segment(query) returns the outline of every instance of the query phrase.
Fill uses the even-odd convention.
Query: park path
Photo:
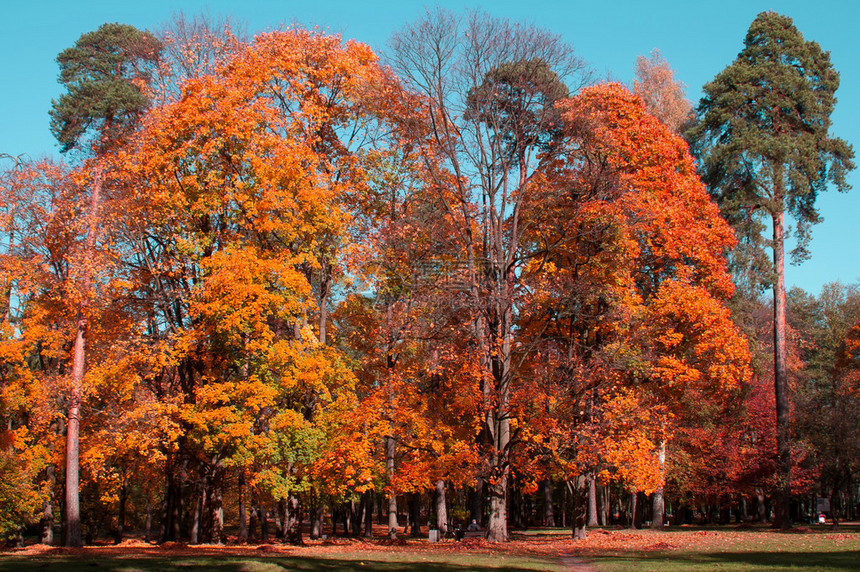
[[[596,568],[595,568],[583,560],[575,556],[562,554],[561,557],[562,564],[564,565],[568,572],[597,572]]]

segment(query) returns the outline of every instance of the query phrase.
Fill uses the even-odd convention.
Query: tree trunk
[[[599,513],[600,515],[600,524],[605,527],[610,526],[611,498],[611,488],[607,485],[602,485],[599,487],[601,500]]]
[[[470,490],[469,495],[469,522],[474,520],[481,528],[483,525],[483,478],[479,476],[476,480],[475,488]]]
[[[630,516],[629,520],[630,528],[634,529],[639,528],[638,517],[638,492],[630,492]]]
[[[373,534],[373,522],[375,503],[375,495],[373,490],[368,490],[363,494],[366,498],[364,516],[364,538],[372,538]]]
[[[276,540],[279,539],[285,540],[286,537],[284,525],[286,520],[286,513],[287,509],[285,501],[281,500],[276,503],[275,504],[271,513],[275,531],[274,536]]]
[[[245,545],[248,541],[248,530],[246,498],[245,482],[244,471],[239,475],[238,488],[239,500],[238,513],[239,521],[238,542]]]
[[[323,520],[325,517],[325,506],[319,498],[316,499],[316,504],[311,511],[311,538],[321,538],[323,533]]]
[[[395,493],[392,489],[389,494],[388,513],[388,535],[390,539],[396,539],[398,526],[397,511],[397,502]],[[395,469],[395,439],[390,436],[386,438],[386,463],[390,483],[393,478]]]
[[[367,495],[361,494],[357,509],[356,506],[355,501],[350,501],[349,506],[350,509],[351,535],[357,538],[362,534],[362,523],[367,501]]]
[[[758,520],[761,523],[767,522],[767,511],[766,506],[765,497],[762,490],[757,488],[756,491],[756,505]]]
[[[652,506],[652,520],[651,529],[662,529],[664,521],[665,503],[663,494],[664,490],[662,483],[654,492]],[[660,468],[661,478],[661,483],[663,482],[665,473],[665,464],[666,444],[665,440],[661,440],[659,445],[658,454],[658,460]]]
[[[204,497],[205,495],[202,487],[201,487],[198,494],[198,498],[194,512],[190,536],[190,544],[199,544],[201,541],[201,528],[204,506]]]
[[[250,543],[255,543],[259,537],[257,536],[258,518],[258,512],[256,507],[252,502],[250,510],[249,518],[248,531],[248,539]]]
[[[434,499],[435,501],[436,527],[441,538],[448,532],[448,520],[446,496],[446,485],[445,481],[440,479],[436,483]]]
[[[523,500],[521,491],[514,478],[510,478],[508,485],[508,527],[521,530],[524,529]]]
[[[586,526],[587,522],[588,489],[585,477],[580,476],[567,481],[567,486],[569,490],[573,503],[572,534],[574,539],[585,539],[587,534]]]
[[[569,505],[569,488],[566,484],[562,489],[561,521],[561,528],[567,528]]]
[[[56,481],[55,466],[51,464],[46,467],[46,476],[48,495],[43,504],[42,528],[41,543],[47,545],[53,545],[54,541],[53,493],[54,485]]]
[[[210,534],[210,542],[217,544],[221,544],[224,540],[224,521],[223,498],[221,478],[213,479],[211,490],[210,504],[209,504],[211,517]]]
[[[79,452],[80,406],[81,396],[79,387],[72,387],[68,412],[66,448],[65,516],[66,547],[78,547],[82,546],[79,497]],[[84,318],[78,317],[78,329],[74,349],[73,379],[83,379],[84,349],[85,340],[84,331],[86,326]]]
[[[292,545],[304,545],[302,534],[302,521],[303,511],[300,500],[297,495],[291,494],[288,499],[287,504],[287,513],[285,517],[285,538],[288,543]]]
[[[490,481],[487,487],[490,501],[487,530],[487,540],[491,542],[504,542],[508,539],[507,526],[507,502],[509,467],[503,467],[501,476],[494,476]]]
[[[145,528],[145,537],[144,541],[148,544],[151,542],[152,528],[152,499],[147,495],[146,515]]]
[[[120,489],[118,504],[117,529],[116,531],[115,542],[118,544],[122,542],[124,534],[126,516],[127,496],[127,487],[125,478],[123,477]]]
[[[82,300],[77,315],[76,334],[73,349],[73,362],[67,421],[65,501],[66,546],[77,547],[82,546],[79,496],[80,492],[79,469],[80,428],[81,418],[81,405],[86,356],[86,338],[88,326],[88,307],[92,278],[89,266],[96,243],[102,181],[101,173],[97,173],[94,178],[89,217],[89,227],[83,257],[83,276],[81,286]]]
[[[773,231],[773,251],[775,278],[773,287],[774,309],[774,381],[776,405],[777,438],[778,494],[775,524],[784,530],[791,529],[790,505],[791,501],[791,471],[789,401],[786,365],[786,305],[784,249],[785,215],[782,209],[772,217]],[[781,189],[782,169],[775,169],[774,178],[777,182],[775,193],[780,204],[783,199]]]
[[[344,536],[348,537],[352,535],[351,519],[352,511],[352,507],[353,503],[342,504],[340,513],[343,519]]]
[[[588,478],[588,526],[595,528],[599,526],[598,517],[598,505],[597,500],[598,494],[595,474],[591,474]]]
[[[420,512],[420,493],[415,492],[410,493],[408,502],[410,518],[410,533],[413,538],[417,538],[421,537]]]
[[[260,537],[261,542],[269,542],[269,536],[268,517],[266,508],[264,505],[260,505],[258,512],[259,516],[261,532]]]
[[[548,477],[542,483],[544,502],[544,526],[549,527],[556,527],[553,503],[553,488],[552,479]]]
[[[333,539],[336,536],[338,512],[334,503],[330,505],[331,520],[332,526],[332,530],[331,535]]]

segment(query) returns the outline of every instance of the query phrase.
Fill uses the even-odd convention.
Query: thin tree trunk
[[[600,515],[600,524],[605,527],[610,525],[611,499],[611,488],[607,485],[602,485],[599,487],[601,500],[599,513]]]
[[[43,504],[42,528],[41,543],[47,545],[53,545],[54,539],[53,490],[56,479],[55,465],[51,464],[46,467],[46,479],[48,486],[48,495]]]
[[[66,546],[73,547],[78,547],[82,546],[80,519],[79,490],[79,452],[80,408],[81,394],[80,387],[74,380],[69,402],[66,442],[65,522]],[[73,380],[83,379],[85,334],[86,323],[83,317],[79,316],[74,352]]]
[[[201,526],[204,507],[204,498],[205,494],[201,485],[198,495],[198,499],[194,510],[193,519],[190,535],[190,544],[199,544],[201,541]]]
[[[245,484],[244,469],[239,477],[238,485],[239,503],[238,509],[239,523],[238,542],[241,544],[246,544],[249,538],[247,516],[247,508]]]
[[[569,487],[565,485],[562,489],[562,495],[561,518],[561,527],[566,529],[567,525],[569,506]]]
[[[88,326],[88,305],[92,280],[91,271],[89,267],[95,247],[102,186],[102,174],[98,173],[94,176],[89,217],[89,227],[83,257],[83,274],[81,286],[82,301],[77,314],[76,334],[73,349],[73,361],[67,420],[65,501],[66,546],[79,548],[82,544],[80,518],[80,501],[79,460],[81,409],[86,352],[86,337]]]
[[[258,513],[259,514],[261,533],[260,537],[261,541],[265,543],[269,541],[269,537],[268,514],[265,505],[260,505]]]
[[[351,536],[353,532],[352,523],[352,516],[354,503],[352,502],[344,504],[343,503],[341,513],[343,520],[344,536],[347,537]]]
[[[469,521],[475,521],[479,527],[483,527],[483,478],[479,476],[476,480],[475,488],[469,491]]]
[[[630,492],[630,528],[634,529],[639,528],[638,523],[638,492]]]
[[[434,497],[435,503],[436,523],[436,527],[441,538],[448,532],[448,520],[446,496],[446,481],[439,479],[436,484]]]
[[[252,501],[250,510],[249,519],[248,532],[249,530],[248,538],[249,542],[254,543],[258,540],[257,530],[258,526],[258,511],[256,506]]]
[[[152,500],[148,494],[147,499],[146,513],[145,532],[145,537],[144,541],[148,544],[151,542],[152,528]]]
[[[662,529],[664,523],[665,503],[663,494],[664,489],[662,484],[654,491],[652,506],[652,521],[651,528],[656,529]],[[662,483],[665,474],[665,466],[666,444],[665,440],[661,440],[658,449],[658,459],[660,470]]]
[[[171,514],[171,529],[169,533],[174,541],[181,541],[183,529],[182,523],[183,505],[185,500],[182,486],[185,474],[185,470],[183,466],[182,471],[183,478],[179,479],[174,479],[174,499]]]
[[[785,213],[781,210],[772,216],[773,232],[773,251],[775,278],[773,287],[774,309],[774,375],[777,427],[777,443],[778,487],[779,497],[777,501],[776,525],[784,530],[791,529],[790,503],[791,499],[791,474],[789,400],[786,367],[786,307],[784,251]],[[777,200],[781,205],[782,197],[781,187],[782,169],[775,169],[774,178],[777,183],[775,191]]]
[[[765,497],[761,489],[756,489],[757,513],[759,522],[762,523],[767,522],[767,512],[766,508]]]
[[[398,526],[397,513],[397,502],[395,493],[393,490],[389,493],[388,514],[388,534],[390,539],[396,539]],[[395,439],[390,436],[386,438],[386,463],[390,483],[393,478],[395,469]]]
[[[115,542],[118,544],[122,542],[124,534],[126,516],[127,494],[127,487],[125,478],[123,477],[120,489],[118,504],[117,531],[116,530]]]
[[[332,502],[330,506],[331,519],[332,527],[332,539],[336,536],[338,512],[336,508],[334,503]]]

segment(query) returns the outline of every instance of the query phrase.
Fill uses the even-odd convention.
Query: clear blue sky
[[[60,94],[55,56],[83,34],[106,22],[128,23],[140,28],[157,29],[179,10],[189,16],[206,13],[213,17],[225,15],[245,24],[250,33],[296,23],[320,28],[362,41],[383,52],[390,33],[418,17],[427,7],[439,4],[459,11],[465,7],[481,8],[495,15],[533,23],[562,35],[600,76],[630,83],[636,56],[658,48],[688,88],[688,95],[695,104],[700,95],[700,87],[735,59],[749,24],[760,11],[771,10],[790,16],[807,39],[815,40],[831,53],[831,61],[842,74],[833,132],[860,149],[860,48],[860,3],[852,0],[737,0],[702,2],[695,0],[554,0],[502,0],[482,3],[343,0],[232,0],[3,0],[0,22],[0,153],[35,157],[58,154],[47,124],[51,100]],[[787,283],[817,294],[823,284],[838,280],[848,284],[860,281],[860,241],[857,236],[860,207],[860,177],[855,173],[849,178],[856,189],[844,195],[831,190],[817,200],[825,222],[813,228],[812,259],[800,266],[787,268]]]

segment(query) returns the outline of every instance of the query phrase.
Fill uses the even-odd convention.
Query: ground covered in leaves
[[[535,570],[569,572],[637,570],[789,570],[860,570],[860,526],[846,526],[835,532],[831,527],[799,528],[786,534],[761,527],[708,529],[677,527],[663,531],[612,529],[591,530],[586,540],[572,540],[565,531],[542,529],[513,535],[510,543],[492,544],[480,539],[429,543],[421,538],[392,543],[380,539],[336,539],[325,541],[308,541],[306,546],[294,547],[275,543],[260,545],[191,546],[175,543],[156,545],[129,539],[118,545],[98,545],[77,549],[33,545],[0,553],[0,570],[109,570],[118,572],[214,570],[228,572],[252,572],[360,570],[400,571],[507,570],[515,572]]]

